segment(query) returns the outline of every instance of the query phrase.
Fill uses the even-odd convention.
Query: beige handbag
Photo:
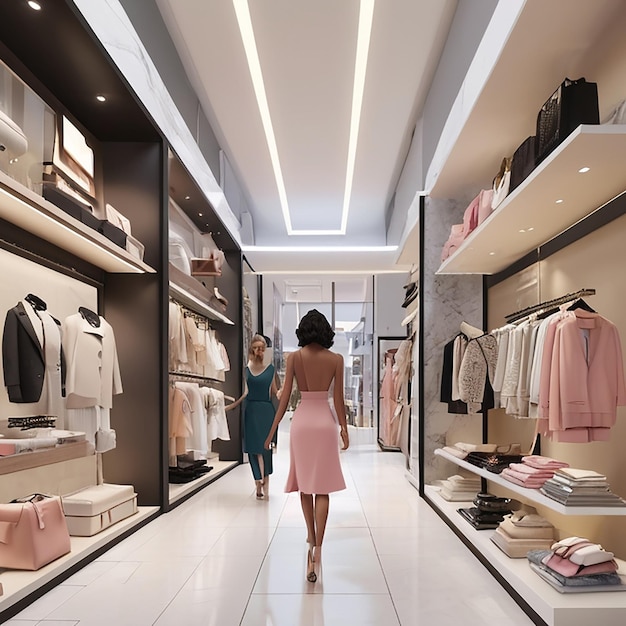
[[[495,210],[504,200],[508,194],[510,189],[511,167],[512,160],[509,156],[502,159],[500,169],[493,181],[493,195],[491,205],[492,210]]]

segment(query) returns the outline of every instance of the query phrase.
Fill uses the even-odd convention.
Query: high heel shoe
[[[306,578],[308,582],[313,583],[317,582],[317,574],[315,570],[316,563],[314,557],[314,546],[309,545],[307,556],[307,573]]]
[[[256,486],[256,498],[258,499],[262,499],[264,498],[263,487],[263,481],[261,480],[255,480]]]

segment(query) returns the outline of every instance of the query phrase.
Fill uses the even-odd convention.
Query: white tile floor
[[[288,420],[283,421],[269,501],[256,501],[249,466],[241,465],[169,513],[156,519],[5,623],[15,626],[196,626],[410,626],[483,626],[487,623],[526,626],[533,623],[422,499],[404,477],[404,459],[399,453],[381,453],[375,445],[355,446],[341,456],[348,490],[332,495],[320,580],[314,585],[305,581],[306,555],[305,528],[297,495],[282,493],[288,466]]]

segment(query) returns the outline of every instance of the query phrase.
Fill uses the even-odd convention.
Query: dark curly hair
[[[335,333],[331,327],[326,317],[316,309],[312,309],[302,318],[296,331],[296,335],[299,341],[298,346],[305,346],[311,343],[316,343],[325,348],[329,348],[333,345]]]

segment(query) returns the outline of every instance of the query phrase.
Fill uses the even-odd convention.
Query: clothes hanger
[[[36,310],[45,311],[47,308],[47,303],[37,296],[31,293],[26,295],[25,300]]]
[[[80,314],[92,327],[96,328],[100,326],[100,318],[98,314],[85,307],[80,306],[78,310]]]
[[[578,298],[573,304],[568,307],[567,311],[573,311],[577,309],[581,309],[591,313],[596,313],[596,311],[592,308],[581,298]]]

